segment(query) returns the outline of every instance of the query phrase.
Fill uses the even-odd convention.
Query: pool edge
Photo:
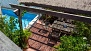
[[[37,14],[37,16],[31,21],[29,23],[24,29],[28,29],[32,27],[33,24],[34,26],[34,23],[43,15],[41,14]]]

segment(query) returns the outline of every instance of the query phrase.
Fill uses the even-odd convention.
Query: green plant
[[[24,34],[22,37],[24,38],[22,39],[24,42],[23,48],[24,47],[25,49],[28,42],[28,39],[31,34],[31,32],[27,29],[25,29],[23,30]]]
[[[76,28],[76,32],[73,32],[77,35],[82,36],[86,36],[88,39],[88,37],[91,33],[91,24],[86,23],[78,21],[75,21]]]
[[[28,29],[24,29],[26,30],[23,30],[24,34],[24,36],[27,40],[28,39],[31,33]]]
[[[24,16],[24,14],[28,11],[24,10],[22,13],[22,16]]]
[[[47,14],[43,14],[41,18],[39,18],[45,21],[43,22],[49,22],[51,25],[54,21],[55,19],[56,21],[57,17],[48,15]]]
[[[79,37],[67,36],[63,36],[59,39],[61,40],[61,44],[57,47],[56,46],[57,50],[58,51],[87,51],[88,50],[87,41],[86,39],[83,39],[83,37]]]
[[[8,18],[4,17],[0,17],[0,31],[1,31],[7,36],[16,44],[22,48],[24,48],[25,47],[27,43],[26,44],[25,38],[27,41],[28,37],[32,34],[27,30],[24,30],[22,33],[21,30],[19,29],[19,25],[18,28],[16,25],[20,24],[18,23],[18,19],[13,18],[15,17],[10,17],[9,21],[5,20]]]

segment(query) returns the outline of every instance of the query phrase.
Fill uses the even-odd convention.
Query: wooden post
[[[24,43],[22,42],[23,27],[22,27],[22,15],[21,15],[21,10],[20,9],[18,10],[18,22],[19,22],[20,33],[19,34],[20,39],[18,39],[20,42],[19,42],[19,46],[23,47],[23,45],[21,44]],[[22,43],[21,43],[22,42]]]
[[[22,19],[21,10],[19,9],[18,13],[18,17],[19,21],[18,19],[19,23],[20,30],[23,30],[22,23]]]

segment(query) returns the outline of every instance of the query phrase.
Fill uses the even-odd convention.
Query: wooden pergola
[[[87,17],[87,16],[75,15],[75,14],[70,14],[70,11],[71,13],[87,14],[87,15],[91,15],[91,11],[84,11],[84,10],[70,9],[70,8],[65,8],[65,9],[61,7],[59,7],[57,9],[61,9],[62,8],[63,11],[66,11],[69,12],[69,13],[64,13],[64,12],[57,12],[58,11],[46,10],[46,9],[37,9],[37,8],[31,8],[27,6],[19,6],[20,5],[10,4],[12,8],[13,7],[13,8],[16,8],[20,10],[32,11],[33,12],[41,13],[41,14],[48,14],[48,15],[56,16],[56,17],[62,17],[62,18],[66,18],[66,19],[73,19],[73,20],[78,20],[78,21],[87,22],[87,23],[91,23],[91,17]],[[46,7],[47,5],[44,5],[39,7],[46,7],[47,9],[48,7]],[[49,8],[52,7],[51,5]],[[53,9],[55,9],[55,7],[53,6],[54,8]],[[32,5],[32,3],[29,4]],[[35,6],[37,6],[38,4],[36,5]],[[71,12],[73,10],[73,12]],[[33,4],[34,4],[34,3]],[[34,6],[34,5],[33,5]],[[52,8],[51,8],[52,9]],[[70,10],[69,9],[70,9]],[[77,11],[77,12],[76,12]]]
[[[79,21],[84,22],[91,24],[91,17],[86,16],[76,15],[78,12],[78,14],[82,14],[91,15],[91,11],[87,11],[74,9],[61,7],[54,6],[41,4],[33,3],[21,3],[27,5],[25,6],[17,5],[13,4],[9,4],[12,6],[10,7],[17,8],[18,9],[18,13],[19,23],[20,28],[22,31],[22,24],[21,17],[22,19],[21,15],[22,17],[21,13],[23,9],[24,10],[38,13],[45,14],[46,14],[60,18],[70,19]],[[44,8],[44,9],[31,8],[28,6],[35,6]],[[48,8],[53,10],[46,10],[45,8]],[[65,12],[57,12],[59,11],[63,11]],[[54,11],[54,10],[58,10],[58,11]],[[35,40],[33,39],[31,38],[31,40]],[[30,42],[33,43],[35,42]],[[38,42],[40,41],[36,41]],[[37,37],[37,39],[38,39],[38,38]],[[39,43],[37,43],[37,44],[38,44]],[[36,44],[35,43],[35,45],[36,45]],[[34,45],[34,47],[35,47],[35,46]],[[48,47],[48,46],[47,45],[47,47]]]
[[[20,4],[23,4],[27,6],[35,6],[39,7],[46,8],[54,10],[61,11],[74,14],[82,14],[91,15],[91,11],[81,10],[70,8],[57,6],[48,5],[36,3],[24,2],[20,2]]]
[[[21,12],[23,10],[30,11],[43,14],[46,14],[58,17],[58,18],[62,18],[75,20],[89,23],[91,24],[91,17],[86,16],[76,15],[76,13],[82,14],[91,15],[91,11],[87,11],[74,9],[61,7],[54,6],[41,4],[33,3],[21,3],[27,5],[25,6],[17,5],[13,4],[9,4],[12,6],[10,7],[16,8],[20,11],[18,11],[19,15],[18,13],[19,18],[18,16],[19,20],[19,25],[20,23],[19,27],[20,25],[20,29],[22,29],[22,26],[21,15],[22,17]],[[35,6],[45,8],[49,8],[53,10],[40,9],[34,8],[32,8],[28,7],[31,6]],[[58,10],[61,11],[59,10],[63,11],[64,11],[64,12],[52,11],[54,10]],[[65,11],[67,13],[64,13]],[[73,13],[75,14],[72,14]]]

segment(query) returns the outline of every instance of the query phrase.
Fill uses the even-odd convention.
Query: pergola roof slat
[[[66,13],[54,11],[50,10],[40,9],[34,8],[30,8],[27,6],[22,6],[11,4],[10,3],[11,7],[20,9],[28,11],[37,12],[38,13],[47,14],[58,17],[62,17],[63,18],[76,20],[89,23],[91,24],[91,17],[89,17],[77,15]]]
[[[55,10],[62,11],[70,13],[78,14],[82,14],[91,15],[91,11],[82,10],[70,8],[57,6],[48,5],[35,3],[27,2],[20,2],[21,4],[25,4],[27,6],[36,6],[44,8],[47,8]]]

